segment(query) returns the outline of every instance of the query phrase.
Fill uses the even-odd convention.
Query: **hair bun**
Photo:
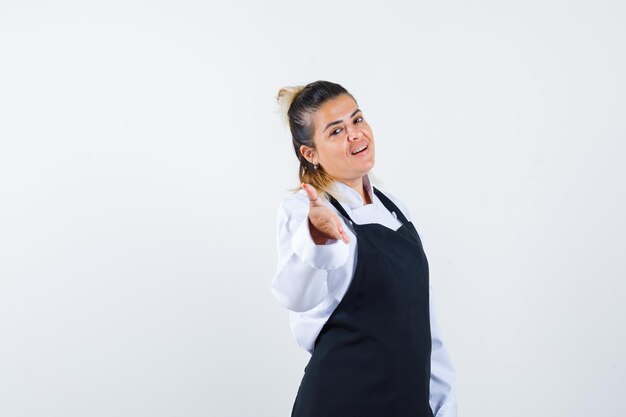
[[[289,124],[288,112],[292,104],[295,99],[306,86],[288,86],[279,89],[277,96],[277,101],[280,107],[280,111],[286,123]]]

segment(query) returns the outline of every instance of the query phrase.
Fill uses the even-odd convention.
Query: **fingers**
[[[343,227],[342,223],[337,215],[333,213],[331,215],[330,209],[326,209],[329,213],[320,217],[319,212],[310,220],[314,223],[315,227],[319,227],[327,230],[324,232],[328,237],[329,235],[334,239],[341,239],[344,243],[348,244],[350,240]],[[324,207],[324,205],[319,202],[317,192],[315,188],[309,184],[302,183],[300,188],[304,189],[310,201],[311,207]],[[316,216],[318,219],[325,218],[326,226],[322,225],[324,224],[318,220],[313,221]],[[333,224],[335,230],[330,230]],[[319,208],[315,209],[319,211]]]
[[[338,235],[339,233],[339,238],[346,244],[350,243],[349,242],[349,237],[345,231],[342,225],[342,223],[336,215],[335,217],[335,221],[337,229]]]

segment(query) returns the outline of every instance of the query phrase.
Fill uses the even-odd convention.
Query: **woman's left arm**
[[[432,347],[431,356],[430,402],[433,413],[435,417],[457,417],[456,388],[456,373],[447,350],[446,346],[443,341],[441,330],[438,325],[432,285],[431,284],[429,293],[430,315]]]

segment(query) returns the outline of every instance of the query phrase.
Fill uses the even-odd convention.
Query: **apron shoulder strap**
[[[386,196],[381,191],[374,187],[373,188],[374,192],[378,197],[386,208],[391,212],[396,214],[401,223],[405,224],[409,223],[408,219],[404,215],[398,207]]]
[[[390,212],[395,213],[401,223],[406,224],[410,223],[409,221],[398,207],[385,195],[381,191],[374,187],[373,186],[373,190],[376,196],[380,199],[383,204]],[[329,195],[329,200],[332,205],[348,220],[352,223],[354,223],[353,221],[341,204],[333,197]]]

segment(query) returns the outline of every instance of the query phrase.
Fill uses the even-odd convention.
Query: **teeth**
[[[354,155],[360,152],[366,148],[367,148],[367,145],[365,145],[352,152],[353,156]]]

